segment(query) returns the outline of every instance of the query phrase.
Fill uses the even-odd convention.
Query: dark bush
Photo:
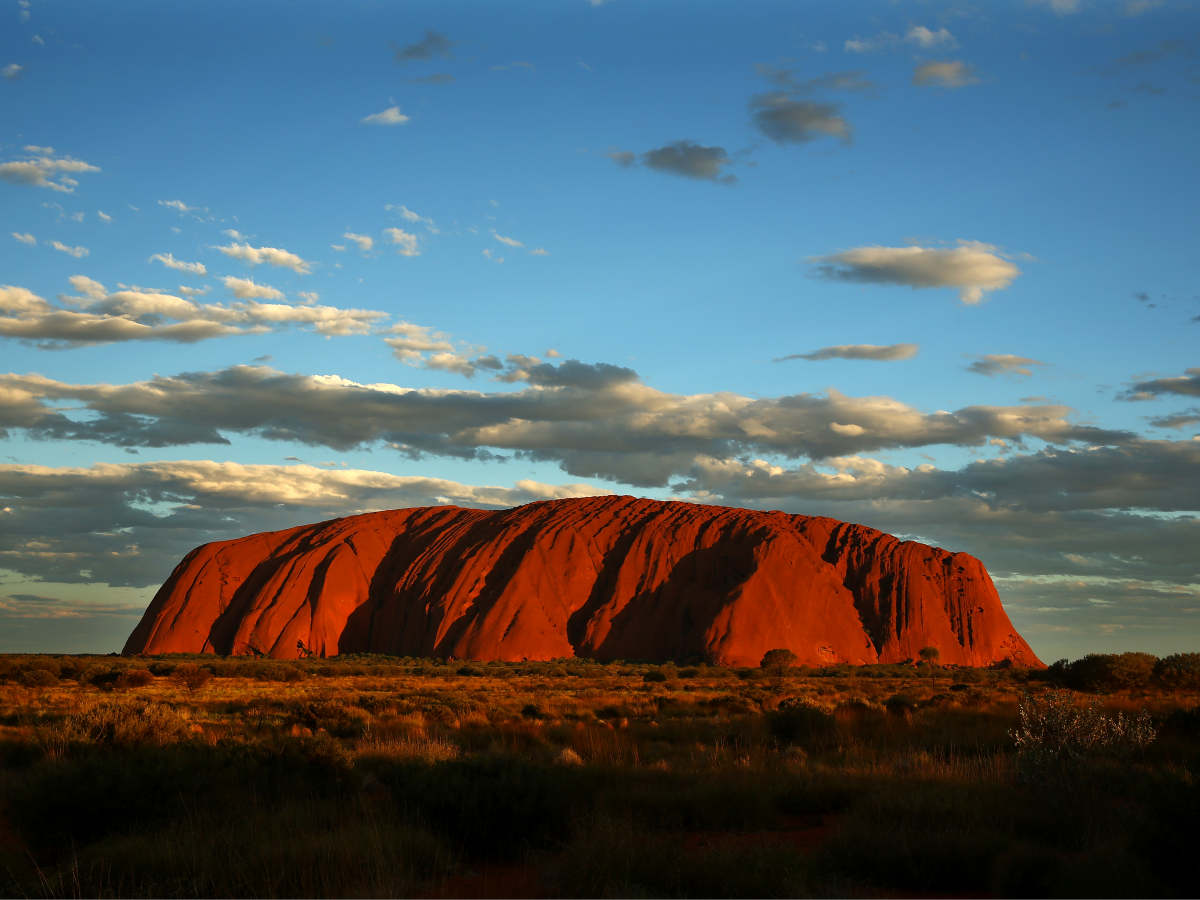
[[[177,667],[176,663],[161,661],[149,663],[148,670],[156,676],[164,677],[172,675],[175,671]]]
[[[799,745],[809,749],[820,749],[835,742],[837,733],[837,721],[833,715],[803,699],[789,698],[780,703],[778,708],[767,715],[767,723],[772,735],[782,742]]]
[[[659,682],[657,683],[667,682],[668,678],[666,673],[660,669],[652,669],[644,674],[643,679],[644,682]]]
[[[20,668],[15,663],[7,659],[0,659],[0,683],[6,683],[10,678],[15,677]]]
[[[201,690],[214,676],[208,668],[203,668],[195,664],[189,664],[178,665],[172,676],[172,680],[184,687],[193,694]]]
[[[1177,653],[1165,657],[1159,661],[1154,670],[1155,678],[1165,687],[1176,689],[1193,690],[1200,689],[1200,653]]]
[[[147,686],[154,681],[154,676],[148,671],[144,669],[131,669],[120,674],[116,680],[115,686],[122,689],[134,689]]]
[[[1095,692],[1144,687],[1148,685],[1158,662],[1157,657],[1147,653],[1128,652],[1121,654],[1090,654],[1070,664],[1065,671],[1067,685],[1076,689]]]
[[[794,665],[798,658],[794,652],[785,648],[768,650],[760,662],[760,668],[765,672],[780,678],[790,667]]]
[[[530,703],[524,706],[521,711],[521,715],[526,718],[535,719],[541,719],[545,718],[545,713],[539,705]]]
[[[58,683],[58,676],[45,669],[39,668],[31,668],[23,670],[17,677],[18,682],[23,686],[33,688],[44,688],[52,686]]]
[[[379,780],[388,787],[398,805],[432,827],[461,842],[464,849],[473,854],[514,856],[525,848],[559,839],[568,829],[573,814],[586,811],[593,791],[587,786],[592,778],[578,768],[538,765],[506,754],[452,760],[432,766],[417,764],[398,765],[378,773]]]

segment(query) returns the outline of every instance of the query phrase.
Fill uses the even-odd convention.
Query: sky
[[[553,0],[538,2],[90,2],[0,0],[0,652],[118,651],[152,596],[186,552],[205,542],[378,509],[439,504],[502,508],[536,500],[613,493],[836,517],[981,558],[1013,622],[1044,660],[1137,649],[1162,655],[1200,649],[1200,20],[1193,0],[843,3]]]

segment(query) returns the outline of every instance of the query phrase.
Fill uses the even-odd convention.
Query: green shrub
[[[1070,687],[1087,691],[1108,691],[1129,688],[1139,688],[1147,686],[1154,673],[1158,658],[1150,654],[1133,652],[1120,654],[1090,654],[1070,664],[1065,670],[1066,682]]]
[[[67,716],[58,729],[58,735],[66,744],[125,750],[150,745],[167,745],[186,740],[191,736],[190,723],[171,707],[165,704],[129,699],[99,701],[76,713]]]

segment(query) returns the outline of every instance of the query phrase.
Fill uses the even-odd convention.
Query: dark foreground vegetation
[[[280,661],[202,657],[0,657],[0,882],[5,896],[205,897],[458,896],[1195,896],[1200,882],[1200,655],[1091,657],[1042,672],[938,668],[930,652],[922,664],[797,670],[779,653],[754,670],[582,662],[488,664],[374,657]]]

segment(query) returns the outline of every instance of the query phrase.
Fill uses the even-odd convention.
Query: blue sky
[[[373,509],[447,502],[491,507],[605,491],[833,516],[979,556],[990,569],[1014,622],[1045,660],[1100,650],[1194,650],[1200,635],[1200,438],[1200,279],[1196,270],[1200,9],[1192,2],[869,3],[671,2],[99,4],[10,0],[0,39],[0,428],[0,651],[116,650],[159,585],[186,550],[205,541]]]

